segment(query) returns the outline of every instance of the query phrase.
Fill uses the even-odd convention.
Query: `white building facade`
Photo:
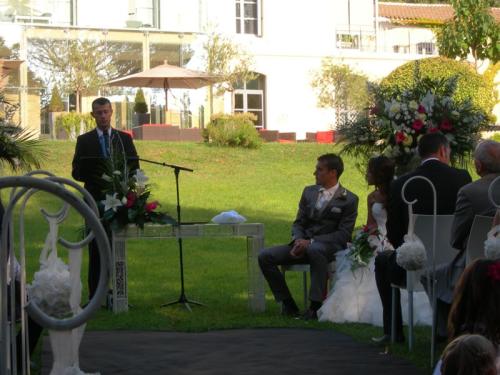
[[[311,0],[307,3],[287,0],[42,0],[17,1],[0,0],[0,35],[8,44],[20,43],[20,58],[29,61],[30,42],[37,38],[93,38],[112,43],[126,43],[130,48],[121,58],[135,60],[135,72],[158,65],[168,58],[169,63],[185,65],[183,54],[186,45],[194,42],[208,30],[214,30],[230,37],[252,56],[258,79],[248,83],[232,93],[226,93],[222,108],[227,112],[251,111],[258,116],[257,127],[285,132],[295,132],[298,139],[304,138],[306,132],[332,129],[334,125],[334,111],[318,107],[316,96],[311,86],[312,77],[320,68],[323,58],[329,57],[367,75],[372,80],[380,79],[402,64],[411,60],[437,54],[433,33],[428,29],[413,27],[402,28],[392,25],[391,20],[380,15],[379,0]],[[20,72],[19,89],[22,107],[21,120],[27,118],[29,90],[26,63]]]

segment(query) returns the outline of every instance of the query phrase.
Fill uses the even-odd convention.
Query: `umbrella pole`
[[[164,87],[165,101],[165,123],[167,124],[169,123],[167,118],[168,114],[168,87]]]

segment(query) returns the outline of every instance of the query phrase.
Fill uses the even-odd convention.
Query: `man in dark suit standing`
[[[467,171],[450,167],[450,147],[447,139],[441,132],[423,135],[418,144],[418,152],[422,161],[421,165],[412,172],[404,175],[393,182],[391,186],[388,209],[387,231],[389,240],[396,249],[403,243],[403,238],[408,228],[408,209],[401,196],[402,188],[405,182],[413,176],[423,176],[429,179],[435,187],[437,195],[437,215],[454,214],[457,195],[460,188],[471,181],[471,177]],[[377,286],[383,306],[383,323],[384,335],[373,340],[377,342],[389,341],[391,332],[391,316],[392,310],[391,283],[406,285],[406,271],[396,263],[396,251],[381,252],[375,259],[375,273]],[[416,214],[433,214],[433,194],[430,185],[422,180],[414,180],[406,187],[406,198],[411,201],[418,198],[413,208]],[[404,342],[399,288],[396,292],[396,341]]]
[[[96,171],[99,162],[105,159],[112,157],[114,153],[117,153],[127,161],[128,167],[132,170],[139,168],[138,156],[130,134],[111,128],[111,119],[113,112],[110,101],[106,98],[101,97],[96,99],[92,103],[92,110],[91,114],[96,122],[96,128],[78,137],[72,164],[72,175],[75,180],[84,182],[84,188],[88,190],[97,203],[105,198],[102,189],[103,187],[102,182]],[[100,272],[100,260],[96,242],[94,239],[89,245],[89,271],[88,275],[89,299],[93,297],[97,288]]]
[[[326,286],[328,274],[328,264],[333,260],[337,251],[345,249],[353,231],[357,215],[358,197],[340,185],[339,179],[344,169],[342,159],[334,154],[326,154],[318,157],[315,171],[316,185],[308,186],[304,189],[300,201],[297,215],[292,227],[292,241],[288,244],[265,249],[259,254],[259,264],[263,274],[268,282],[276,300],[283,303],[283,314],[289,316],[297,316],[299,310],[289,290],[284,277],[278,267],[279,265],[300,264],[309,264],[311,273],[310,300],[310,307],[304,314],[304,319],[317,319],[317,311],[320,307],[326,293]]]

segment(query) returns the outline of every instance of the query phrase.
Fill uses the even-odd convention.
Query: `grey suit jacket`
[[[495,212],[495,208],[489,200],[488,195],[488,189],[491,183],[498,174],[489,174],[479,179],[464,186],[458,191],[450,242],[453,247],[459,251],[456,258],[449,264],[438,268],[436,271],[436,294],[439,299],[447,303],[451,304],[453,300],[453,291],[465,267],[465,250],[474,218],[477,215],[494,216]]]
[[[294,240],[299,239],[312,239],[326,244],[332,250],[332,254],[338,251],[346,248],[348,242],[351,238],[357,216],[358,200],[357,196],[340,185],[335,194],[325,207],[319,212],[315,207],[319,192],[320,185],[305,186],[300,200],[297,215],[292,227],[292,236]]]
[[[488,189],[491,183],[499,174],[489,174],[477,180],[462,187],[458,192],[451,236],[451,245],[455,248],[462,251],[465,249],[472,225],[475,215],[494,216],[496,209],[490,201],[488,197]]]

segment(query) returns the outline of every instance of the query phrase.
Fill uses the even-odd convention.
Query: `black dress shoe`
[[[301,318],[302,319],[306,321],[314,320],[317,321],[318,319],[317,311],[312,309],[309,309],[305,311]]]

